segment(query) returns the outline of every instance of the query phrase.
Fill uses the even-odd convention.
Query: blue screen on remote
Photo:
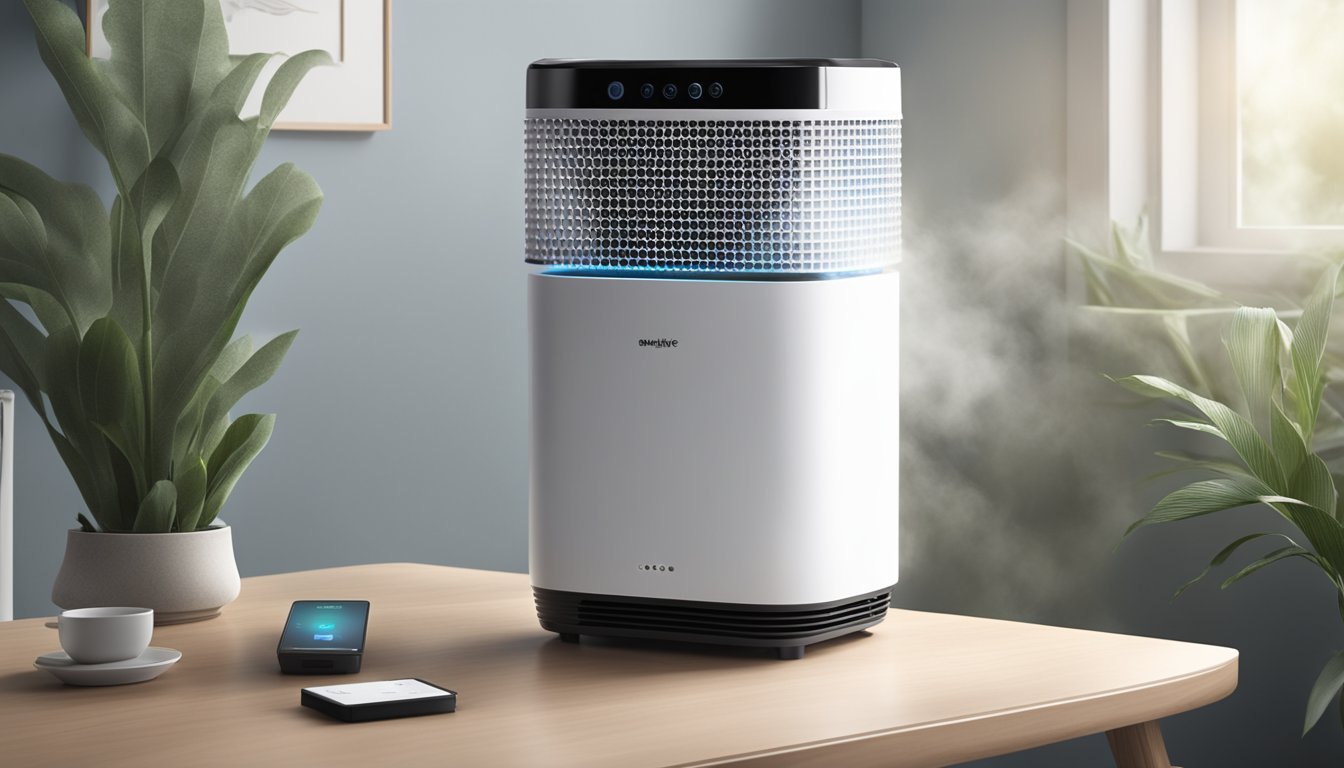
[[[287,650],[315,650],[362,651],[368,608],[368,601],[296,601],[292,606],[281,640],[281,648]]]

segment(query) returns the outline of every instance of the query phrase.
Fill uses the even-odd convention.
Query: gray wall
[[[542,56],[882,56],[902,63],[905,81],[905,188],[908,238],[903,315],[902,606],[1174,637],[1242,649],[1242,688],[1226,703],[1167,721],[1167,739],[1178,762],[1202,765],[1324,765],[1344,747],[1331,721],[1301,742],[1295,734],[1306,691],[1339,635],[1329,613],[1329,588],[1303,569],[1271,569],[1226,594],[1208,588],[1169,606],[1166,596],[1211,553],[1250,525],[1250,514],[1137,538],[1112,552],[1118,533],[1163,487],[1134,491],[1128,481],[1151,470],[1141,415],[1105,416],[1071,402],[1080,374],[1065,355],[1074,318],[1062,301],[1061,187],[1064,171],[1064,0],[789,0],[440,2],[394,2],[394,130],[377,135],[277,134],[263,153],[262,168],[291,159],[315,175],[328,197],[316,229],[284,253],[254,298],[243,327],[262,337],[296,326],[304,329],[279,376],[243,405],[280,414],[276,437],[229,502],[240,570],[249,575],[362,562],[405,560],[519,571],[526,569],[526,419],[520,148],[523,67]],[[0,151],[22,156],[58,176],[110,187],[38,59],[19,3],[0,3]],[[17,608],[21,617],[50,614],[49,590],[79,498],[32,414],[21,409],[16,462]],[[1107,765],[1104,741],[1090,738],[983,763],[992,766]]]

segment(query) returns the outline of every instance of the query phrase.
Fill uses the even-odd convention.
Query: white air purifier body
[[[529,275],[531,407],[530,569],[541,625],[572,641],[583,635],[653,638],[777,648],[782,657],[799,658],[806,645],[871,626],[884,618],[898,571],[900,147],[899,69],[873,60],[768,60],[715,62],[542,61],[530,67],[527,121],[527,256],[545,269]]]

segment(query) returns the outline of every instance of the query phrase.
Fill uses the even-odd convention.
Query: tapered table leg
[[[1166,750],[1159,724],[1156,720],[1107,731],[1106,735],[1115,760],[1116,768],[1172,768]]]

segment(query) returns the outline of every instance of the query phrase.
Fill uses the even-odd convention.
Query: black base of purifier
[[[533,587],[540,625],[546,630],[558,633],[564,642],[578,642],[580,635],[667,640],[722,645],[776,648],[780,659],[802,659],[806,646],[868,628],[882,621],[889,607],[892,587],[828,602],[797,605],[754,605],[579,593]]]

